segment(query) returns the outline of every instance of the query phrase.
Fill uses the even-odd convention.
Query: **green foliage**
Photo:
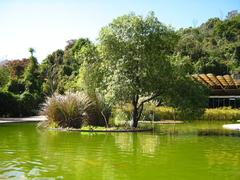
[[[101,63],[98,72],[102,75],[102,79],[99,85],[101,91],[105,96],[106,99],[111,102],[131,102],[135,108],[133,115],[134,127],[136,127],[143,104],[139,100],[140,97],[147,97],[154,98],[151,96],[159,96],[162,91],[166,90],[166,86],[171,78],[172,71],[168,56],[172,54],[173,47],[176,41],[177,37],[172,29],[169,28],[160,23],[156,17],[152,14],[149,15],[145,18],[132,14],[122,16],[115,19],[107,26],[103,28],[100,33],[99,40],[100,44],[99,49],[102,62]],[[139,110],[139,105],[141,106]]]
[[[1,67],[0,65],[0,88],[3,89],[5,88],[10,78],[10,74],[9,70],[5,67]]]
[[[91,43],[89,43],[84,46],[81,49],[78,54],[78,58],[81,59],[81,64],[79,67],[78,73],[73,80],[68,81],[65,86],[65,89],[84,90],[86,91],[94,94],[95,92],[95,88],[97,87],[96,83],[98,82],[97,79],[99,79],[99,72],[97,71],[99,66],[99,55],[97,49],[95,45]]]
[[[37,114],[38,108],[39,110],[39,105],[42,101],[41,98],[43,98],[36,93],[31,93],[27,91],[26,91],[20,95],[20,112],[22,116],[29,116],[35,114]]]
[[[83,81],[85,80],[89,70],[89,64],[93,64],[96,60],[96,48],[93,43],[92,43],[87,39],[79,38],[81,39],[68,41],[68,45],[66,46],[64,51],[62,50],[58,50],[49,55],[43,62],[41,65],[41,73],[45,80],[43,87],[44,93],[48,95],[52,95],[55,92],[62,94],[68,90],[81,90],[86,89],[86,83]]]
[[[146,103],[145,109],[143,113],[143,120],[150,121],[170,120],[177,120],[181,119],[179,115],[179,111],[171,107],[163,106],[156,106],[156,105],[152,103],[148,103],[147,105]]]
[[[209,120],[218,121],[218,120],[223,121],[227,121],[232,120],[230,121],[235,121],[240,119],[240,113],[239,109],[233,109],[230,107],[221,107],[223,108],[206,109],[205,113],[204,114],[201,119],[205,120]]]
[[[24,92],[25,90],[25,85],[22,81],[21,83],[21,80],[14,79],[10,79],[12,80],[8,83],[7,88],[8,91],[13,93],[16,94],[20,94]]]
[[[133,108],[132,108],[131,104],[123,104],[125,105],[121,105],[115,106],[112,110],[112,112],[111,117],[109,121],[110,121],[110,125],[115,126],[121,126],[125,125],[126,127],[130,126],[129,120],[131,119],[131,113]]]
[[[35,57],[31,56],[29,59],[29,62],[27,68],[25,69],[24,76],[24,81],[26,90],[32,93],[35,92],[39,92],[41,87],[41,80],[39,72],[39,68],[38,66],[37,59]]]
[[[182,112],[182,113],[186,118],[187,116],[194,117],[198,117],[202,115],[206,106],[207,106],[208,100],[209,91],[207,87],[206,87],[200,83],[192,80],[191,75],[193,72],[193,66],[189,57],[185,56],[184,57],[178,56],[173,56],[171,61],[173,66],[174,72],[173,76],[175,77],[170,83],[169,81],[170,87],[167,92],[164,96],[160,97],[159,102],[166,105],[170,106]]]
[[[42,79],[40,76],[37,60],[33,55],[29,59],[17,60],[10,61],[2,67],[0,69],[0,78],[3,74],[6,78],[2,80],[0,79],[0,84],[3,84],[3,87],[1,87],[1,91],[2,101],[0,102],[0,106],[3,107],[4,111],[0,111],[0,116],[27,116],[36,114],[38,107],[39,103],[41,103],[42,95],[41,87],[42,85]]]
[[[209,19],[206,23],[203,23],[200,27],[194,28],[188,28],[179,30],[178,33],[180,38],[174,53],[179,54],[183,57],[184,56],[189,56],[195,68],[195,73],[212,73],[217,75],[221,75],[229,73],[239,73],[239,66],[240,58],[239,54],[240,40],[240,14],[238,16],[223,20],[216,18]]]
[[[174,80],[174,83],[172,83],[172,86],[164,96],[160,97],[160,101],[162,104],[170,106],[180,111],[184,118],[188,118],[188,116],[197,118],[203,114],[204,110],[207,106],[209,90],[206,87],[199,83],[192,80],[191,78],[182,76],[184,77],[179,77]]]
[[[41,97],[37,94],[33,94],[29,92],[25,91],[24,93],[20,94],[15,94],[11,92],[5,91],[0,91],[0,118],[1,116],[10,117],[16,117],[29,116],[37,113],[38,105],[39,105],[41,101]]]
[[[0,91],[0,116],[7,117],[13,116],[14,117],[19,116],[20,110],[20,100],[19,96],[12,94],[14,93]]]
[[[55,94],[53,93],[56,91],[61,91],[59,85],[60,82],[62,78],[61,76],[62,70],[63,57],[64,53],[62,50],[57,50],[51,54],[44,60],[43,61],[40,68],[41,70],[41,75],[44,77],[45,81],[42,88],[44,90],[44,94],[49,95]]]
[[[31,55],[32,58],[33,56],[34,51],[35,53],[35,49],[31,47],[30,49],[29,47],[29,51]]]
[[[104,126],[108,126],[109,120],[112,113],[112,109],[111,105],[106,102],[104,98],[100,94],[96,94],[95,92],[88,91],[88,96],[92,98],[90,99],[94,102],[95,108],[94,112],[92,113],[95,117],[90,118],[94,120],[91,124],[90,122],[89,124],[96,125]]]

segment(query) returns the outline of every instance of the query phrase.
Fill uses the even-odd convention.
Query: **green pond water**
[[[197,133],[201,130],[222,129],[222,123],[195,122],[186,124],[176,125],[156,125],[156,131],[152,133],[94,133],[62,132],[37,129],[35,123],[17,124],[0,124],[0,179],[65,179],[69,180],[74,179],[146,179],[188,180],[229,179],[240,180],[240,137],[216,136],[201,136]]]

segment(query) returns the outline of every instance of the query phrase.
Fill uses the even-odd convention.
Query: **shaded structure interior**
[[[209,105],[210,108],[229,106],[233,108],[239,108],[240,106],[240,74],[236,74],[228,75],[230,74],[222,75],[215,75],[210,73],[208,74],[196,74],[192,75],[193,79],[198,81],[210,88]]]

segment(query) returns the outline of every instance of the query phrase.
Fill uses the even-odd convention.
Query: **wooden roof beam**
[[[232,78],[236,87],[239,88],[240,84],[240,79],[234,79],[234,75],[231,75]]]
[[[235,84],[231,76],[229,75],[224,75],[223,77],[227,82],[230,86],[234,86],[235,88]]]
[[[229,85],[223,77],[224,76],[216,76],[216,77],[222,85],[223,87],[228,88],[229,86]]]
[[[215,85],[221,88],[224,88],[217,78],[215,77],[216,76],[210,73],[206,75],[209,77],[207,78],[211,79],[212,83],[213,81]]]
[[[202,79],[208,84],[212,87],[215,87],[215,83],[212,82],[210,78],[207,78],[209,77],[204,74],[200,74],[199,77]]]
[[[199,82],[200,82],[205,85],[208,86],[210,85],[206,82],[201,78],[200,78],[198,74],[195,74],[191,76],[193,77],[193,78]]]

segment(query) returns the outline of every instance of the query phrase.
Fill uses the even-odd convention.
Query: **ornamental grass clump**
[[[91,100],[85,93],[81,92],[71,93],[73,92],[68,92],[64,95],[52,95],[54,96],[48,98],[42,109],[42,114],[46,116],[48,120],[47,122],[47,126],[53,127],[72,128],[81,128],[84,123],[88,120],[88,112],[91,112],[94,108],[94,104]]]

